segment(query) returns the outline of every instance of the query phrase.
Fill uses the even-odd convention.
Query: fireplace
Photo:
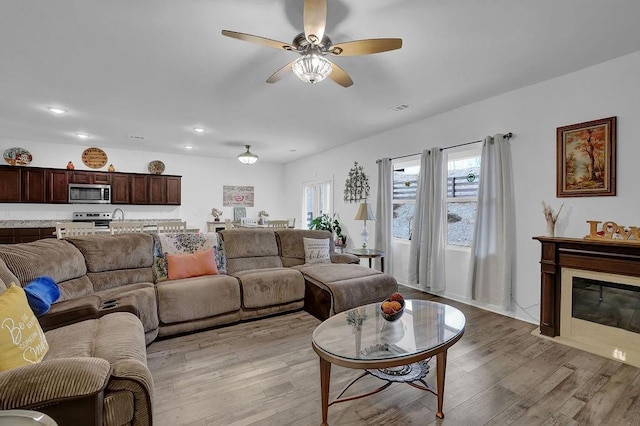
[[[598,241],[576,239],[537,237],[542,244],[541,273],[541,299],[540,334],[562,343],[640,367],[640,244],[624,242]]]

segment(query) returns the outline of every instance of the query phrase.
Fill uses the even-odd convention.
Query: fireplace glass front
[[[640,287],[631,285],[572,276],[572,317],[633,332],[640,333]]]

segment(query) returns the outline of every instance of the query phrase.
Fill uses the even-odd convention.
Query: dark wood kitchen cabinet
[[[101,184],[108,185],[112,183],[112,178],[111,173],[103,172],[81,171],[74,170],[70,172],[69,182],[79,184]]]
[[[166,176],[166,204],[171,205],[181,205],[181,176]]]
[[[19,168],[9,167],[2,167],[0,170],[0,202],[21,202],[21,171]]]
[[[135,174],[131,176],[130,183],[131,181],[130,190],[130,204],[148,204],[149,198],[149,187],[148,189],[149,181],[149,175],[141,175]]]
[[[111,204],[181,205],[181,176],[169,175],[155,175],[136,173],[104,172],[16,166],[0,166],[0,203],[68,203],[68,183],[95,184],[111,184]]]
[[[153,175],[148,177],[149,181],[148,198],[149,204],[166,204],[167,200],[167,181],[166,177],[157,175]]]
[[[55,238],[55,228],[51,227],[47,227],[43,228],[0,228],[0,244],[10,244],[31,242],[46,238]]]
[[[68,192],[69,174],[66,170],[50,169],[47,172],[47,194],[46,203],[68,203]]]
[[[24,203],[46,203],[46,170],[37,168],[23,168],[21,171],[21,196],[20,201]]]
[[[130,204],[130,175],[124,174],[119,173],[112,176],[111,185],[111,200],[112,204]]]

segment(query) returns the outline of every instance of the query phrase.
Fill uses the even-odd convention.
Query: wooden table
[[[361,248],[356,249],[349,249],[344,252],[354,255],[360,258],[365,258],[369,259],[369,267],[372,268],[372,259],[376,258],[380,258],[381,262],[381,272],[384,272],[384,260],[385,252],[373,249]]]
[[[464,332],[466,319],[458,309],[438,302],[418,300],[406,300],[404,313],[396,322],[390,322],[384,319],[381,314],[380,303],[371,304],[339,313],[326,320],[315,329],[312,338],[312,347],[320,358],[321,393],[322,403],[322,425],[328,425],[328,407],[336,403],[345,402],[371,395],[385,389],[393,382],[402,382],[437,395],[437,418],[444,419],[443,404],[447,350],[461,338]],[[365,372],[351,381],[333,401],[329,403],[331,364],[349,368],[366,370]],[[387,382],[378,389],[354,396],[343,397],[349,387],[361,378],[370,374]],[[435,355],[437,364],[436,383],[437,390],[432,389],[423,379],[429,369],[428,360]]]

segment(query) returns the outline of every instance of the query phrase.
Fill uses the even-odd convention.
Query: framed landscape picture
[[[616,116],[557,128],[557,197],[611,196],[615,196],[616,160]]]

